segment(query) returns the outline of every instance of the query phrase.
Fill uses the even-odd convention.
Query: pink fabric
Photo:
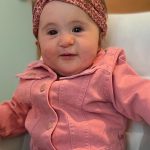
[[[107,52],[101,50],[97,59],[92,67],[79,74],[68,77],[63,77],[58,80],[56,74],[51,69],[44,65],[42,61],[39,61],[29,66],[25,72],[19,75],[20,79],[20,83],[13,97],[12,101],[0,105],[0,136],[10,136],[24,132],[27,129],[31,136],[31,150],[90,150],[88,149],[97,150],[125,150],[125,138],[124,136],[126,128],[127,118],[139,121],[144,119],[150,125],[150,119],[149,115],[150,111],[150,94],[149,90],[150,86],[150,81],[143,79],[136,74],[126,62],[124,52],[119,49],[114,49],[110,48]]]
[[[72,4],[77,6],[84,10],[90,17],[94,20],[101,30],[101,35],[102,37],[105,36],[107,28],[106,20],[106,11],[105,7],[102,3],[101,0],[60,0],[60,1]],[[38,32],[40,16],[45,5],[49,2],[54,1],[52,0],[37,0],[33,9],[33,32],[36,38],[37,38],[38,34]]]

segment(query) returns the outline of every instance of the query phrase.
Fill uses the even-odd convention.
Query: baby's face
[[[68,76],[80,73],[81,72],[91,66],[94,60],[97,55],[99,48],[99,30],[97,26],[87,14],[80,8],[70,4],[58,1],[52,1],[47,4],[44,8],[41,15],[40,20],[38,38],[38,45],[40,48],[44,63],[52,69],[61,76]]]

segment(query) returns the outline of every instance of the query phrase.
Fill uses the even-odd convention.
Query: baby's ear
[[[98,45],[99,43],[99,48],[101,48],[102,44],[101,46],[102,42],[101,43],[102,40],[101,31],[99,31],[99,38]]]
[[[40,49],[40,45],[38,39],[37,41],[36,39],[35,44],[38,50]]]
[[[36,40],[35,43],[37,50],[37,52],[38,60],[41,56],[41,52],[40,45],[38,40]]]

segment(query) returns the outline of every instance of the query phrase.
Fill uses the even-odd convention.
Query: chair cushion
[[[127,59],[130,65],[141,75],[145,77],[149,77],[150,75],[150,12],[143,12],[143,13],[123,14],[112,14],[108,16],[108,33],[106,37],[103,41],[103,47],[120,47],[125,49],[127,55]]]

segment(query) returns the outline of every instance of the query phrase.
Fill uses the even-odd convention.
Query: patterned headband
[[[68,3],[75,5],[79,7],[88,14],[99,27],[101,31],[101,35],[103,38],[106,34],[107,28],[106,20],[107,22],[106,8],[104,2],[101,2],[104,0],[58,0],[60,1]],[[55,0],[36,0],[35,4],[33,8],[33,33],[37,39],[38,36],[38,32],[40,16],[45,5],[49,2],[53,1]]]

